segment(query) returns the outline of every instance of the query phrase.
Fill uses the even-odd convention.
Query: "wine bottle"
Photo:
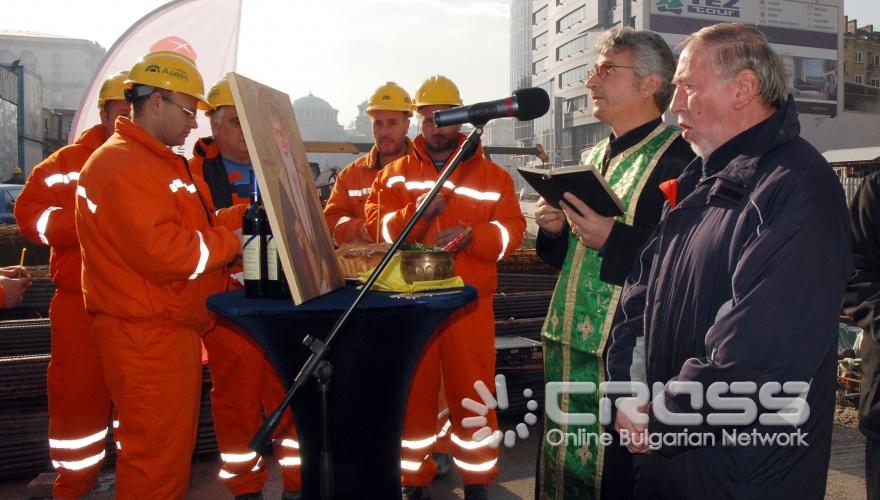
[[[245,297],[250,298],[264,298],[269,296],[269,281],[267,261],[268,244],[271,237],[271,231],[255,177],[252,175],[253,188],[251,201],[244,214],[242,228],[242,251],[245,288]]]
[[[269,252],[267,252],[267,262],[269,262],[269,291],[270,297],[279,299],[290,298],[290,293],[288,284],[274,238],[269,243]]]
[[[270,234],[267,239],[267,250],[266,254],[267,272],[267,296],[273,298],[279,298],[280,275],[281,271],[275,238]]]

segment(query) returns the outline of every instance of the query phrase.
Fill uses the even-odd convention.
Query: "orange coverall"
[[[476,152],[460,164],[441,192],[446,196],[445,210],[434,219],[419,221],[411,233],[410,240],[432,244],[438,232],[453,226],[472,226],[472,245],[454,255],[455,271],[465,282],[478,288],[478,299],[455,313],[443,323],[423,353],[412,382],[405,419],[402,444],[402,481],[405,486],[422,486],[430,483],[437,469],[430,456],[437,438],[438,393],[441,374],[451,415],[453,460],[465,484],[488,484],[498,475],[497,463],[498,449],[489,446],[492,437],[477,442],[471,438],[476,429],[464,429],[462,418],[476,416],[460,407],[463,397],[481,401],[473,386],[480,379],[493,390],[495,365],[493,295],[497,287],[496,262],[516,249],[522,241],[525,225],[509,173],[483,157],[479,146]],[[435,185],[439,173],[425,150],[423,137],[419,135],[413,143],[413,153],[386,166],[375,180],[365,208],[367,229],[373,234],[378,229],[385,241],[393,241],[416,211],[416,199]],[[486,417],[491,430],[497,430],[497,420],[493,410]],[[465,140],[459,133],[458,144]]]
[[[379,153],[378,149],[374,144],[369,153],[358,158],[338,173],[332,190],[324,210],[324,214],[334,242],[337,246],[345,243],[358,241],[365,225],[364,214],[364,208],[374,180],[382,169],[379,165]],[[406,137],[407,149],[406,155],[412,153],[412,142]],[[375,233],[369,233],[370,238],[375,241],[377,236]]]
[[[200,338],[212,319],[205,305],[207,296],[223,290],[227,284],[227,265],[239,252],[239,239],[229,228],[217,227],[204,184],[190,176],[186,161],[128,118],[122,117],[116,121],[116,131],[87,161],[77,184],[76,222],[83,258],[83,290],[86,308],[94,317],[94,328],[107,383],[118,414],[116,483],[118,498],[184,498],[188,489],[191,457],[197,433],[202,368]]]
[[[359,241],[362,230],[365,226],[364,208],[374,180],[382,169],[379,165],[379,149],[374,145],[369,153],[358,158],[338,173],[331,193],[323,212],[335,245]],[[438,414],[438,439],[435,449],[436,453],[448,453],[449,447],[448,431],[450,426],[446,404],[441,385],[440,394],[440,410]],[[406,137],[407,149],[406,154],[412,154],[412,141]],[[369,234],[371,241],[383,241],[379,234]]]
[[[60,149],[35,166],[15,204],[15,214],[21,234],[35,242],[50,246],[50,274],[57,288],[49,308],[51,331],[51,356],[47,374],[47,387],[49,418],[49,445],[50,457],[57,474],[53,487],[53,497],[74,498],[83,496],[91,489],[102,467],[111,406],[110,395],[104,382],[102,368],[92,329],[92,319],[86,312],[83,300],[81,282],[81,254],[75,226],[75,206],[77,182],[82,168],[89,156],[106,140],[106,128],[99,124],[85,131],[76,142]]]
[[[266,358],[263,350],[255,341],[231,321],[216,317],[216,325],[202,337],[208,353],[208,360],[212,381],[211,401],[213,422],[221,459],[220,478],[235,496],[259,492],[269,476],[261,455],[247,448],[249,442],[263,422],[263,415],[273,411],[283,399],[286,392],[275,369]],[[276,458],[281,466],[284,491],[299,491],[301,486],[299,446],[290,411],[286,411],[273,437]],[[219,149],[211,138],[202,138],[195,144],[190,165],[195,177],[202,178],[206,168],[218,171],[225,169]],[[241,229],[243,213],[250,199],[239,197],[231,185],[239,179],[228,176],[233,205],[230,210],[235,217],[224,217],[220,224],[233,229]],[[240,287],[237,281],[230,279],[230,288]],[[214,200],[210,188],[207,193]],[[232,268],[233,273],[242,269]]]

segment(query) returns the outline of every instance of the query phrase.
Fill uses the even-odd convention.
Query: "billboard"
[[[23,72],[19,73],[20,83],[22,91],[22,100],[19,104],[22,108],[23,121],[21,130],[23,138],[30,139],[42,143],[44,138],[42,92],[42,79],[40,76],[26,68],[22,68]],[[42,155],[38,161],[42,161]]]
[[[4,180],[11,177],[13,168],[19,164],[18,153],[18,110],[16,105],[9,101],[0,98],[0,181]]]
[[[686,36],[706,26],[722,22],[740,22],[755,26],[763,33],[784,62],[789,73],[789,91],[794,95],[800,113],[836,116],[838,109],[838,82],[841,76],[837,65],[838,55],[840,16],[839,0],[827,0],[822,3],[787,0],[649,0],[648,29],[660,33],[673,47]]]

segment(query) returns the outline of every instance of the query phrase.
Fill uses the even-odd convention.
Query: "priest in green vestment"
[[[658,184],[678,176],[694,155],[677,128],[663,123],[661,116],[672,96],[675,61],[668,45],[655,33],[625,28],[606,32],[595,48],[597,58],[586,81],[592,114],[610,129],[610,135],[582,155],[582,161],[598,168],[625,206],[624,215],[616,218],[603,217],[569,194],[558,209],[539,199],[534,213],[540,230],[536,247],[541,258],[561,271],[542,331],[546,382],[593,382],[597,386],[607,378],[604,360],[612,321],[623,284],[641,247],[645,244],[659,220],[664,200]],[[595,425],[579,425],[556,422],[545,415],[538,484],[541,499],[594,499],[623,500],[631,497],[633,483],[632,460],[627,450],[616,442],[603,447],[602,434],[614,437],[613,429],[599,426],[599,391],[589,394],[562,394],[556,403],[564,414],[593,414],[598,418]]]

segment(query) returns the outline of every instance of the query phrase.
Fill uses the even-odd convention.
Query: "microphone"
[[[549,109],[550,102],[547,92],[541,88],[533,87],[516,90],[513,96],[499,100],[474,104],[467,106],[461,106],[446,110],[436,111],[434,115],[436,126],[441,127],[465,123],[471,123],[477,125],[482,125],[492,119],[508,117],[515,117],[521,121],[532,120],[544,115]]]

